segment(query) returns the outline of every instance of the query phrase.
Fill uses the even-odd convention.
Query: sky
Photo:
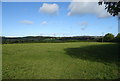
[[[75,2],[74,1],[72,2],[2,2],[2,36],[13,37],[33,36],[101,36],[103,32],[103,36],[104,35],[107,33],[111,33],[115,35],[117,35],[118,31],[118,21],[117,17],[114,17],[108,14],[104,8],[104,5],[100,6],[96,3],[98,2]]]
[[[2,3],[0,1],[0,36],[2,36]]]

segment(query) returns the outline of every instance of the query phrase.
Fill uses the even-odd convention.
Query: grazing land
[[[3,67],[2,65],[3,70],[1,71],[3,71],[2,75],[3,79],[115,79],[119,78],[119,74],[118,69],[119,69],[118,50],[118,44],[114,43],[108,43],[88,42],[70,42],[68,43],[33,43],[13,44],[3,44],[2,48],[3,50]]]

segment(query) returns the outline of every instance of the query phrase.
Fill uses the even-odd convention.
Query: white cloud
[[[57,15],[59,10],[59,6],[56,4],[51,4],[43,3],[42,7],[40,7],[39,11],[42,13],[54,15]]]
[[[49,23],[46,21],[42,21],[41,24],[44,24],[42,25]]]
[[[88,25],[88,22],[87,21],[83,21],[82,23],[81,21],[81,25]]]
[[[87,0],[87,2],[76,2],[80,0],[73,0],[69,6],[68,9],[70,10],[67,15],[69,16],[76,15],[89,14],[93,14],[97,16],[98,17],[103,18],[111,16],[110,15],[105,9],[105,5],[104,4],[102,5],[98,5],[98,2],[90,2],[90,0]],[[83,0],[81,0],[81,1],[82,1]]]
[[[88,24],[88,22],[86,21],[82,21],[84,22],[79,22],[77,25],[81,27],[81,30],[85,30],[87,28]]]
[[[22,20],[24,21],[20,21],[20,23],[27,24],[33,24],[33,22],[28,20]]]

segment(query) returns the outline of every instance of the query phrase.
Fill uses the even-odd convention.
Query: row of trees
[[[2,37],[2,42],[3,44],[16,43],[40,43],[45,42],[43,43],[48,42],[69,42],[73,41],[71,42],[84,41],[95,41],[96,37],[94,36],[82,36],[68,37],[52,37],[38,36],[29,36],[27,37],[11,37],[13,38],[6,37]],[[99,36],[96,38],[101,38]]]
[[[79,41],[86,42],[120,42],[120,33],[117,33],[119,34],[115,37],[113,34],[109,33],[104,36],[82,36],[68,37],[49,37],[39,36],[33,37],[35,36],[21,37],[16,37],[10,38],[6,37],[2,37],[2,42],[3,44],[16,43],[40,43],[45,42],[43,43],[48,42],[54,42],[52,43],[57,42],[81,42]]]

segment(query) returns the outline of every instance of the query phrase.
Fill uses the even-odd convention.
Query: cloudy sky
[[[76,2],[72,1],[74,2],[4,2],[2,4],[2,14],[3,36],[37,36],[41,35],[48,36],[74,36],[79,35],[100,36],[102,35],[102,31],[104,34],[109,33],[113,33],[115,36],[118,32],[118,21],[116,17],[113,17],[109,15],[110,14],[106,12],[104,8],[104,5],[100,6],[99,6],[97,2]]]

